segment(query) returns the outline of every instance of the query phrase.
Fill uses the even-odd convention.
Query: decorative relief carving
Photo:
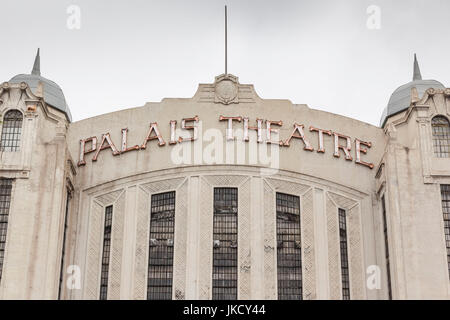
[[[2,106],[3,107],[7,109],[10,108],[18,109],[22,109],[22,111],[26,111],[23,107],[25,103],[26,95],[23,95],[23,91],[21,90],[13,90],[9,88],[6,95],[5,95],[7,98]]]
[[[213,195],[212,186],[209,184],[215,182],[214,176],[208,177],[211,182],[210,183],[204,178],[200,180],[201,203],[200,204],[200,215],[199,219],[200,226],[199,228],[200,232],[199,255],[199,268],[198,273],[199,277],[198,292],[198,299],[203,300],[208,300],[212,298],[212,292],[211,288],[212,282],[212,259],[213,251],[212,253],[213,233]],[[216,177],[217,180],[222,177]]]
[[[277,191],[296,195],[300,195],[310,188],[309,186],[293,182],[272,178],[267,178],[266,181],[268,182],[271,187]]]
[[[432,112],[441,114],[446,112],[446,97],[442,94],[436,94],[432,96],[431,103],[429,104],[429,108],[418,108],[418,117],[426,117],[428,121],[432,120],[430,118]],[[423,111],[420,109],[424,109]]]
[[[264,280],[265,278],[264,287],[264,299],[271,300],[277,299],[277,279],[276,258],[276,254],[275,250],[276,246],[276,217],[275,208],[274,191],[270,186],[267,181],[264,181]]]
[[[357,201],[343,196],[332,192],[328,192],[328,194],[330,197],[335,203],[339,208],[348,210],[349,209],[353,207],[353,206],[357,204]]]
[[[362,240],[360,216],[360,208],[358,204],[348,211],[347,215],[349,231],[348,235],[349,257],[349,264],[351,299],[365,299],[365,276],[363,264],[363,255]]]
[[[444,93],[443,92],[442,90],[439,90],[439,92],[435,91],[437,90],[433,88],[430,88],[426,90],[426,93],[431,96],[432,96],[437,93]]]
[[[314,240],[314,219],[313,196],[313,189],[309,189],[302,197],[301,202],[302,209],[301,214],[301,224],[303,256],[303,297],[306,300],[316,299],[316,274]]]
[[[106,206],[115,202],[121,193],[122,193],[123,189],[121,189],[96,197],[95,199],[99,202],[104,206]]]
[[[329,258],[330,280],[330,288],[331,294],[337,295],[338,286],[339,284],[339,300],[341,295],[340,262],[340,254],[337,217],[337,208],[345,209],[347,213],[348,243],[349,253],[350,293],[351,299],[364,299],[365,293],[362,244],[361,223],[359,206],[357,201],[328,191],[327,206],[328,234],[329,244]]]
[[[450,116],[450,95],[448,95],[447,97],[446,95],[445,104],[445,111],[448,116]],[[449,90],[450,92],[450,89]]]
[[[220,103],[226,105],[237,103],[255,103],[256,94],[253,85],[244,84],[240,84],[236,76],[229,74],[223,74],[216,77],[214,84],[200,84],[196,94],[199,102],[212,103]]]
[[[149,194],[141,188],[138,188],[137,218],[136,231],[136,242],[135,253],[134,274],[133,299],[138,300],[146,299],[146,295],[148,254],[149,222],[150,224],[150,205]]]
[[[175,223],[175,233],[174,256],[173,287],[175,300],[185,300],[186,282],[186,261],[187,239],[187,231],[186,227],[187,223],[188,201],[188,181],[186,180],[176,191],[176,200]]]
[[[114,204],[113,211],[112,234],[111,252],[110,261],[110,266],[108,290],[108,299],[112,299],[115,300],[120,299],[120,292],[121,278],[122,264],[123,242],[124,230],[125,208],[125,197],[126,193],[122,192],[118,199]]]
[[[38,105],[41,101],[40,97],[34,94],[29,87],[27,83],[23,82],[19,84],[12,84],[5,82],[0,85],[0,107],[3,106],[12,108],[17,109],[17,108],[21,109],[25,113],[34,113],[36,110]]]
[[[420,107],[428,107],[427,102],[431,99],[432,101],[434,97],[439,95],[443,95],[444,97],[443,98],[450,96],[450,88],[440,89],[432,88],[428,88],[420,99],[420,101],[415,102],[414,105]]]
[[[7,82],[5,82],[0,85],[0,109],[2,105],[8,98],[8,94],[7,94],[9,87],[9,83]],[[1,112],[1,108],[0,110]]]
[[[339,244],[338,223],[338,210],[333,201],[327,195],[326,200],[327,231],[328,239],[328,261],[329,277],[330,299],[337,300],[341,299],[342,295],[341,288],[342,288],[340,271],[340,248]]]
[[[211,185],[214,186],[233,186],[237,187],[242,183],[248,178],[247,176],[233,175],[223,175],[219,176],[219,175],[210,176],[207,175],[202,177]]]
[[[215,103],[221,103],[227,105],[233,103],[239,103],[238,92],[238,78],[230,74],[226,74],[228,75],[223,75],[216,77],[215,84]]]
[[[86,288],[85,295],[87,299],[98,299],[99,295],[99,287],[102,249],[103,243],[102,239],[103,233],[104,213],[106,205],[114,204],[113,220],[113,242],[111,248],[111,253],[109,283],[111,289],[108,293],[108,298],[120,297],[121,266],[122,254],[123,223],[125,192],[121,189],[96,197],[92,202],[89,216],[88,247],[86,273]],[[114,203],[120,195],[121,200]]]
[[[250,222],[250,180],[248,179],[239,187],[238,194],[238,262],[240,267],[238,277],[238,298],[247,300],[251,298],[251,244],[250,237],[251,233]]]
[[[103,206],[92,200],[89,218],[89,225],[87,249],[87,260],[85,284],[85,298],[95,300],[99,298],[100,265],[101,259],[102,233],[103,218],[104,212]]]
[[[185,178],[174,178],[170,179],[152,182],[142,185],[143,188],[150,193],[162,192],[166,190],[174,190],[178,188]]]

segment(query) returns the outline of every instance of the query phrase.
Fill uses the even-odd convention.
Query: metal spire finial
[[[227,72],[227,7],[225,4],[225,75],[229,74]]]
[[[31,74],[36,75],[41,75],[40,70],[40,48],[38,48],[36,56],[33,67]]]
[[[416,54],[414,54],[414,64],[413,77],[413,81],[420,80],[422,80],[422,76],[420,70],[419,65],[418,63]]]

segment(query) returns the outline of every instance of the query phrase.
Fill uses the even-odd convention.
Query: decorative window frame
[[[237,300],[250,299],[251,293],[251,277],[250,273],[251,263],[250,257],[251,247],[250,239],[248,239],[250,232],[250,205],[249,201],[250,191],[250,177],[243,175],[224,175],[214,174],[212,175],[202,175],[201,180],[202,199],[201,206],[200,227],[201,233],[200,252],[208,253],[201,257],[199,274],[208,274],[208,277],[199,278],[199,291],[198,298],[212,300],[212,282],[213,260],[213,215],[214,201],[213,196],[214,192],[214,188],[221,188],[225,187],[238,189],[238,220],[237,231],[238,235],[237,270]]]
[[[8,108],[3,111],[0,115],[0,148],[1,148],[2,144],[2,140],[4,121],[4,117],[10,112],[16,111],[21,113],[22,118],[21,129],[19,143],[18,147],[19,151],[1,151],[1,149],[0,150],[0,152],[14,152],[18,153],[22,152],[23,146],[23,135],[25,120],[25,115],[21,109],[17,108]]]
[[[314,228],[313,189],[311,186],[278,178],[266,178],[265,180],[272,190],[272,196],[274,201],[273,205],[272,218],[274,224],[273,235],[275,240],[274,249],[274,265],[275,273],[273,276],[275,280],[275,300],[278,296],[278,279],[277,275],[276,234],[276,193],[279,192],[299,197],[300,201],[300,226],[302,250],[301,249],[302,272],[302,295],[303,300],[316,299],[316,268],[314,242]]]
[[[118,299],[121,297],[117,293],[120,289],[120,275],[121,259],[119,259],[119,266],[116,266],[112,258],[117,250],[122,251],[123,242],[115,243],[120,239],[120,235],[123,234],[123,223],[125,204],[125,190],[122,188],[95,197],[91,197],[88,221],[88,227],[86,261],[86,268],[84,282],[84,296],[88,299],[98,300],[100,296],[100,290],[103,244],[105,217],[105,213],[106,207],[112,205],[113,209],[111,233],[110,258],[108,277],[108,286],[107,299]],[[115,238],[119,235],[119,239]]]
[[[346,211],[348,263],[349,267],[350,287],[350,299],[355,300],[366,299],[365,273],[364,266],[364,256],[363,233],[361,221],[361,204],[360,200],[356,200],[329,190],[327,193],[327,212],[329,263],[329,269],[330,299],[342,299],[341,261],[339,243],[339,225],[338,216],[340,208]],[[334,247],[336,262],[330,254]]]
[[[449,151],[449,156],[445,157],[438,157],[436,154],[434,143],[434,137],[435,137],[433,133],[433,120],[436,118],[444,118],[447,122],[449,130],[450,130],[450,120],[448,116],[443,114],[442,114],[437,113],[430,116],[430,122],[429,120],[430,125],[431,139],[431,153],[433,158],[445,159],[449,159],[450,157],[450,150]],[[448,143],[450,149],[450,147],[450,136],[449,134]]]
[[[174,294],[174,285],[173,283],[174,277],[175,259],[174,261],[175,251],[175,246],[176,222],[177,224],[176,217],[176,207],[177,203],[176,200],[177,194],[176,190],[168,190],[160,192],[150,194],[150,203],[149,208],[150,206],[149,214],[148,235],[147,258],[147,269],[146,276],[147,274],[146,281],[146,292],[145,296],[148,301],[148,292],[149,286],[148,284],[149,280],[148,276],[149,272],[150,250],[150,245],[149,247],[150,238],[150,234],[152,226],[151,220],[152,218],[152,199],[154,195],[164,194],[173,192],[175,196],[174,199],[174,214],[173,237],[173,242],[172,247],[173,245],[172,260],[172,281],[171,296],[171,300],[173,300]],[[153,300],[163,300],[161,299],[150,299]]]

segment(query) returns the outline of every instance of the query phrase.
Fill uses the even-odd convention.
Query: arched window
[[[10,110],[4,115],[3,120],[1,136],[0,145],[0,151],[15,152],[20,150],[20,138],[22,129],[22,125],[23,117],[21,112],[17,110]]]
[[[432,119],[431,123],[432,127],[433,140],[434,152],[437,157],[442,158],[446,158],[450,157],[450,124],[446,117],[442,116],[437,116]]]

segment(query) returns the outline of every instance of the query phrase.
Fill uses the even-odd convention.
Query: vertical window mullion
[[[152,195],[151,202],[150,232],[149,243],[148,277],[147,288],[147,300],[168,300],[172,299],[173,269],[174,219],[175,221],[175,191]]]
[[[109,269],[110,258],[111,240],[112,224],[113,206],[111,205],[105,208],[104,238],[103,241],[103,251],[101,265],[101,273],[100,294],[100,300],[106,300],[107,298],[108,283]]]
[[[214,188],[213,236],[213,259],[212,282],[212,296],[213,300],[237,300],[237,267],[238,245],[238,215],[238,188]]]
[[[301,242],[300,207],[300,197],[281,193],[276,193],[276,200],[277,239],[277,264],[278,300],[302,300],[302,277]]]
[[[10,207],[12,186],[12,179],[8,179],[0,178],[0,282],[2,277],[2,272],[4,260],[8,222],[9,211]]]
[[[342,293],[343,300],[350,300],[350,279],[349,275],[348,252],[347,232],[346,215],[346,211],[339,208],[338,211],[339,224],[340,246],[341,268]]]

